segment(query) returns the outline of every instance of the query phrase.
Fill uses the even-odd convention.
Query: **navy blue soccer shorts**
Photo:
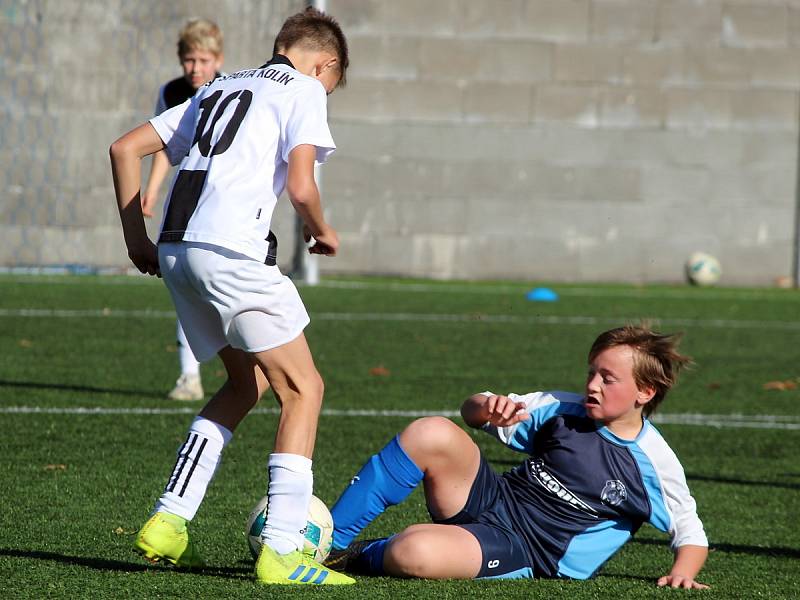
[[[482,566],[476,578],[518,579],[534,577],[534,569],[530,563],[522,539],[517,535],[513,521],[506,507],[506,500],[501,483],[502,477],[494,471],[481,453],[480,465],[464,508],[454,516],[444,520],[432,518],[435,523],[460,526],[476,537],[482,550]]]

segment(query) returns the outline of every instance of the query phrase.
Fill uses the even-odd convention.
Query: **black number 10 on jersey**
[[[252,102],[253,94],[249,89],[235,91],[222,98],[223,90],[218,90],[201,100],[199,104],[200,116],[191,147],[196,144],[201,155],[207,157],[221,154],[229,149]],[[177,175],[170,198],[161,234],[159,238],[159,242],[180,241],[191,217],[195,210],[205,182],[207,170],[181,170]],[[233,111],[214,144],[214,134],[222,117]]]

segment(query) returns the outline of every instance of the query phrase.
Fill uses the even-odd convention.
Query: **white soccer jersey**
[[[317,147],[316,162],[323,163],[335,148],[327,122],[326,92],[320,81],[296,71],[285,57],[279,55],[262,67],[242,71],[218,78],[203,87],[189,100],[151,119],[151,123],[164,143],[171,163],[180,165],[165,206],[159,242],[183,241],[202,242],[224,247],[260,261],[268,257],[271,218],[278,197],[285,188],[289,153],[298,145],[309,144]]]

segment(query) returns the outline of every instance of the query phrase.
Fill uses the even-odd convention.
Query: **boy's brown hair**
[[[188,21],[179,33],[179,37],[177,46],[178,50],[178,56],[182,58],[186,54],[193,50],[198,50],[210,52],[218,57],[223,54],[223,36],[221,31],[217,24],[207,19],[198,18]]]
[[[338,22],[332,17],[312,7],[308,7],[305,11],[296,14],[288,18],[283,25],[276,38],[273,53],[284,52],[297,45],[301,46],[310,50],[331,52],[337,57],[340,76],[338,85],[343,86],[346,82],[346,71],[349,65],[347,41]]]
[[[676,383],[679,370],[692,362],[690,357],[680,354],[677,349],[681,334],[661,334],[654,331],[646,324],[628,325],[610,330],[600,334],[594,342],[589,352],[588,361],[592,361],[603,351],[613,347],[626,346],[633,348],[633,376],[639,390],[649,387],[655,388],[655,394],[651,400],[643,406],[644,417],[650,416],[664,399],[668,391]]]

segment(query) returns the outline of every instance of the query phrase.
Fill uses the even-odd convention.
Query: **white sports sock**
[[[194,355],[190,347],[182,326],[180,320],[177,320],[177,327],[176,331],[177,341],[177,347],[181,374],[190,375],[199,375],[199,362]]]
[[[313,487],[312,461],[304,456],[293,454],[280,453],[269,455],[269,474],[270,480],[268,490],[269,499],[266,522],[261,534],[262,543],[268,545],[281,555],[303,548],[304,532],[307,522],[308,509]]]
[[[222,451],[232,437],[232,432],[223,426],[202,417],[196,417],[190,427],[187,439],[179,449],[177,460],[165,489],[155,506],[154,512],[165,511],[190,520],[194,517],[203,499],[209,485],[221,460]]]

